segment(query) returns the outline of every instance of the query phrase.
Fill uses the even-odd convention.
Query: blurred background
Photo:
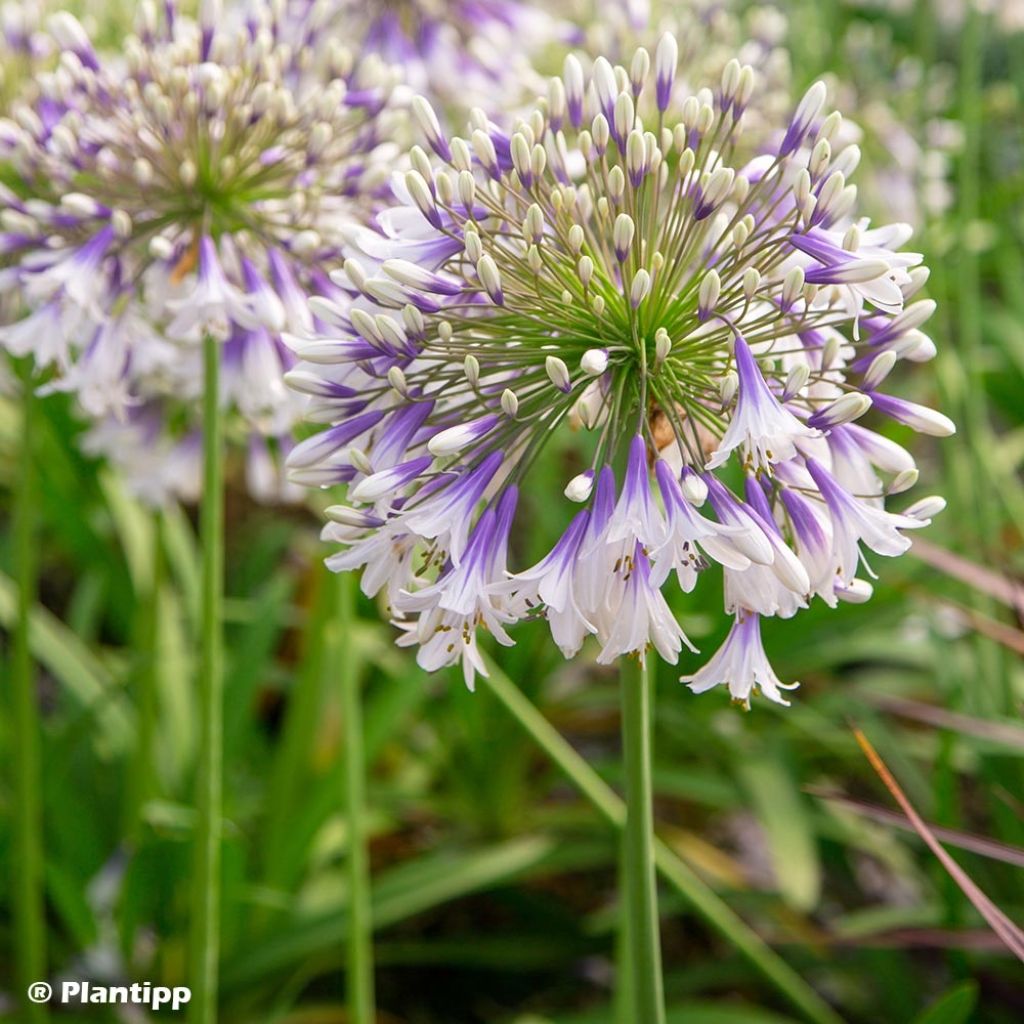
[[[999,1024],[1024,1019],[1022,968],[900,812],[855,740],[852,725],[864,730],[915,806],[975,882],[1012,919],[1024,922],[1024,630],[1024,481],[1024,120],[1024,5],[1015,0],[753,5],[679,0],[661,12],[691,18],[719,47],[741,44],[773,18],[773,67],[799,92],[824,76],[837,106],[861,127],[861,202],[878,218],[912,220],[940,309],[928,326],[939,356],[902,382],[903,393],[951,414],[960,432],[944,442],[893,434],[919,457],[922,493],[943,494],[950,507],[901,560],[878,560],[874,600],[863,606],[814,607],[791,622],[766,622],[765,641],[780,678],[803,683],[789,710],[760,701],[746,714],[715,692],[698,699],[677,682],[679,670],[658,666],[655,753],[659,834],[697,881],[662,882],[663,941],[670,1020],[699,1024],[775,1024],[804,1017],[693,901],[692,892],[714,892],[848,1021]],[[341,813],[339,665],[354,662],[363,682],[380,1021],[410,1024],[600,1024],[613,1020],[618,835],[552,756],[554,740],[487,685],[470,695],[457,672],[428,679],[400,649],[379,608],[361,598],[351,636],[333,627],[340,587],[323,569],[318,514],[299,505],[259,505],[246,495],[242,462],[229,468],[226,774],[222,1020],[306,1024],[343,1023],[346,834]],[[198,571],[193,508],[173,506],[154,519],[111,469],[81,452],[82,425],[66,395],[41,399],[29,443],[39,473],[41,590],[31,624],[41,712],[47,943],[51,977],[183,983],[196,732],[193,699]],[[497,688],[507,678],[614,789],[618,784],[618,680],[586,655],[564,663],[539,623],[521,626],[516,648],[501,651]],[[0,399],[0,626],[6,642],[16,616],[10,490],[24,451],[14,369]],[[14,1020],[10,899],[11,785],[0,770],[0,1019]],[[725,625],[711,583],[695,595],[673,595],[675,611],[698,646],[714,651]],[[559,528],[535,502],[536,534],[518,539],[517,564],[530,564]],[[126,28],[131,4],[86,12],[113,42]],[[60,1020],[144,1020],[99,1007]],[[13,723],[0,719],[0,763],[9,763]],[[0,95],[7,95],[16,64],[8,60]],[[156,622],[141,596],[159,593]],[[552,488],[566,473],[552,463]]]

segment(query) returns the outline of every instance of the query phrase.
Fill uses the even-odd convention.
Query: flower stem
[[[625,660],[620,675],[623,755],[627,814],[625,828],[624,857],[624,898],[626,914],[626,935],[629,951],[628,963],[632,973],[630,989],[633,999],[633,1020],[647,1024],[664,1024],[665,1018],[654,851],[651,734],[650,676],[647,664]]]
[[[36,524],[37,520],[35,463],[33,449],[37,399],[28,372],[23,376],[23,414],[21,447],[14,503],[14,553],[18,603],[18,612],[12,640],[11,688],[12,712],[11,736],[14,785],[13,915],[14,919],[17,991],[24,1004],[25,1020],[35,1024],[48,1020],[46,1006],[27,1001],[25,994],[32,983],[45,981],[45,949],[42,814],[40,766],[40,723],[36,689],[36,676],[30,646],[30,613],[36,599],[38,579]]]
[[[339,605],[337,619],[339,685],[344,734],[343,739],[342,765],[348,844],[347,871],[350,925],[347,938],[347,994],[348,1020],[353,1024],[373,1024],[375,1019],[373,945],[370,893],[370,876],[365,815],[365,763],[359,674],[358,665],[350,649],[354,612],[353,576],[343,572],[337,580]]]
[[[156,511],[151,518],[152,552],[144,592],[138,595],[138,613],[136,627],[136,641],[140,656],[137,677],[136,699],[137,713],[136,740],[133,769],[127,783],[125,830],[138,842],[144,828],[145,807],[155,794],[155,743],[157,731],[160,642],[160,599],[164,569],[162,538],[162,514]]]
[[[657,868],[665,882],[684,899],[703,920],[756,968],[761,975],[800,1012],[804,1019],[815,1024],[842,1024],[842,1020],[801,975],[791,967],[755,932],[664,842],[656,839],[654,845],[654,857]],[[621,831],[626,825],[626,810],[620,797],[528,699],[492,659],[487,659],[488,675],[480,680],[481,686],[490,692],[610,826]]]
[[[200,726],[197,780],[197,812],[195,870],[192,878],[191,955],[192,996],[189,1019],[192,1024],[212,1024],[216,1019],[220,922],[219,918],[222,812],[223,670],[222,608],[224,524],[223,519],[223,427],[219,396],[219,344],[209,333],[204,337],[203,456],[203,486],[200,529],[201,549],[201,607],[200,668],[198,684]]]

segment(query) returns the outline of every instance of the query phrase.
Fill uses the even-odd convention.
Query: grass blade
[[[943,847],[927,824],[916,811],[891,773],[873,746],[861,730],[854,728],[854,735],[869,762],[920,836],[979,913],[1014,955],[1024,963],[1024,932],[999,909],[972,880]]]

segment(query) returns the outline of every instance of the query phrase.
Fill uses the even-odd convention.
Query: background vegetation
[[[832,1020],[824,1006],[804,1005],[794,979],[765,976],[767,943],[847,1021],[1000,1024],[1024,1018],[1022,968],[899,812],[851,732],[857,723],[962,866],[1009,918],[1024,921],[1024,726],[1021,722],[1024,488],[1019,472],[1024,453],[1024,175],[1020,94],[1024,84],[1024,37],[977,13],[950,28],[927,1],[905,11],[831,3],[790,5],[797,88],[823,73],[859,82],[912,117],[941,115],[962,124],[950,169],[953,205],[927,222],[921,237],[940,311],[930,325],[940,356],[912,385],[961,424],[959,435],[938,445],[909,435],[927,489],[947,496],[951,506],[905,559],[875,564],[881,576],[871,603],[767,625],[766,642],[780,676],[804,683],[788,711],[760,702],[746,715],[714,693],[696,699],[666,666],[658,668],[656,714],[657,819],[663,850],[663,931],[670,1020],[698,1024],[774,1024],[786,1020]],[[616,680],[585,657],[565,664],[540,625],[522,627],[517,648],[502,652],[494,686],[469,695],[458,676],[426,678],[393,642],[379,609],[360,598],[350,636],[335,624],[342,585],[322,569],[315,513],[252,506],[239,485],[229,496],[227,705],[223,995],[224,1022],[342,1022],[346,908],[338,677],[354,665],[363,681],[381,1020],[414,1024],[596,1024],[612,1020],[618,841],[614,825],[618,751]],[[51,976],[181,983],[185,962],[195,730],[192,686],[196,641],[197,559],[191,510],[176,510],[155,523],[107,471],[80,453],[70,405],[59,396],[41,400],[28,442],[40,474],[42,514],[34,525],[44,584],[31,626],[42,708],[47,942]],[[10,488],[24,451],[18,402],[0,400],[0,626],[7,637],[15,618]],[[720,603],[676,596],[686,631],[707,651],[721,640]],[[0,886],[0,991],[13,992],[9,888]],[[0,861],[9,864],[12,802],[7,771],[0,793]],[[521,539],[520,565],[545,548],[545,508],[534,507],[537,535]],[[722,935],[725,906],[748,925],[746,953]],[[911,60],[940,75],[933,93],[900,76]],[[9,713],[0,720],[0,763],[9,764],[15,725]],[[867,67],[854,44],[867,33],[881,59]],[[60,1020],[114,1021],[99,1010]],[[152,591],[159,593],[159,617],[147,616]],[[537,710],[572,746],[543,729]]]

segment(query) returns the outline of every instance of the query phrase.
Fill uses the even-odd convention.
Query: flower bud
[[[570,392],[572,387],[571,381],[567,367],[564,361],[558,357],[548,355],[545,361],[545,369],[548,376],[551,381],[557,388],[565,393]]]
[[[608,367],[608,352],[604,349],[589,349],[582,356],[580,365],[582,370],[586,375],[596,377],[602,375]]]
[[[506,416],[512,419],[516,417],[519,406],[518,398],[511,389],[505,389],[501,396],[500,403],[502,410]]]
[[[573,477],[564,490],[565,497],[574,502],[581,503],[589,499],[593,489],[594,474],[591,470]]]

